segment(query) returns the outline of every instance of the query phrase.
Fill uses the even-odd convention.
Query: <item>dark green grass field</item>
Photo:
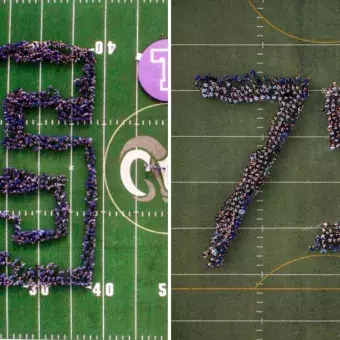
[[[0,3],[0,44],[22,40],[59,40],[94,49],[96,42],[114,42],[117,49],[111,54],[106,47],[103,53],[97,54],[97,80],[94,118],[91,125],[73,125],[73,136],[92,136],[97,159],[98,185],[98,204],[96,262],[92,289],[78,288],[53,288],[35,293],[23,288],[0,288],[0,339],[46,339],[159,340],[167,338],[167,295],[160,293],[160,283],[167,289],[167,204],[162,199],[156,180],[146,173],[141,162],[137,172],[137,186],[142,190],[147,191],[145,179],[151,180],[157,188],[156,197],[149,203],[138,202],[125,188],[120,177],[120,153],[125,143],[137,135],[153,136],[167,149],[167,105],[162,105],[139,111],[157,103],[146,95],[136,81],[136,52],[142,52],[151,43],[167,35],[167,1],[119,0],[35,1],[22,0],[18,1],[5,1]],[[83,151],[79,149],[72,152],[57,153],[41,151],[40,170],[51,175],[62,174],[68,176],[67,195],[73,211],[67,238],[34,246],[16,246],[8,239],[8,248],[12,258],[19,257],[28,265],[38,264],[38,255],[42,264],[56,262],[64,269],[80,265],[81,244],[84,233],[83,219],[86,170]],[[70,98],[72,89],[71,66],[42,65],[42,78],[39,77],[39,65],[18,65],[13,62],[0,64],[0,92],[3,98],[7,92],[21,86],[27,91],[36,91],[52,85],[60,90],[63,97]],[[39,207],[37,195],[21,197],[9,197],[9,210],[21,215],[23,227],[27,229],[48,228],[54,227],[51,212],[54,207],[53,196],[41,192]],[[40,123],[38,111],[31,110],[26,113],[27,131],[37,134],[39,127],[42,135],[70,135],[70,127],[59,123],[54,112],[42,109]],[[38,169],[38,154],[27,150],[23,152],[9,152],[8,164],[12,167],[22,168],[37,173]],[[6,249],[5,222],[0,227],[0,249]],[[5,167],[6,159],[4,150],[0,148],[1,168]],[[74,77],[81,75],[81,68],[77,64],[74,69]],[[5,210],[5,198],[1,197],[1,205]],[[104,187],[104,170],[108,187]],[[134,178],[137,170],[133,168],[131,174]],[[105,164],[102,156],[107,153]],[[1,128],[1,139],[5,136]],[[40,223],[37,217],[40,210]]]
[[[172,257],[172,335],[175,340],[229,339],[324,340],[340,338],[339,285],[340,274],[338,253],[331,256],[309,256],[308,248],[324,221],[339,221],[339,207],[340,161],[339,150],[331,152],[328,147],[327,120],[322,110],[324,97],[321,90],[337,80],[340,73],[339,19],[340,11],[339,2],[334,0],[301,2],[297,0],[281,1],[254,1],[254,5],[275,27],[296,37],[292,38],[268,25],[251,7],[248,0],[207,2],[199,0],[182,2],[177,0],[172,3]],[[310,96],[298,121],[273,168],[269,180],[249,207],[238,236],[230,248],[223,267],[207,270],[201,254],[208,246],[216,214],[240,177],[249,155],[264,143],[269,122],[275,114],[276,104],[230,106],[216,100],[203,100],[193,86],[193,76],[198,73],[210,73],[216,76],[227,74],[243,74],[253,68],[270,76],[291,76],[299,73],[312,78]]]

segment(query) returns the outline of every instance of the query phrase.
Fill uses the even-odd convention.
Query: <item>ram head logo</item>
[[[150,202],[156,195],[156,189],[153,183],[145,178],[145,181],[148,187],[148,192],[145,193],[137,188],[134,182],[135,182],[131,177],[131,165],[138,160],[144,161],[146,165],[158,165],[161,170],[153,168],[152,173],[155,177],[159,185],[163,200],[167,203],[168,191],[168,167],[167,150],[155,139],[149,136],[137,136],[126,143],[123,148],[120,155],[121,166],[120,167],[120,175],[123,183],[126,189],[141,202]]]

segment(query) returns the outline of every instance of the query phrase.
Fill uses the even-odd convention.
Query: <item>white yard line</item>
[[[172,235],[171,227],[172,223],[172,217],[170,212],[168,215],[168,238],[167,240],[168,244],[167,248],[168,250],[168,286],[168,296],[167,300],[168,306],[167,316],[168,320],[167,327],[168,339],[172,339],[171,318],[172,303],[171,298],[171,289],[172,285],[171,270],[172,265],[171,261],[172,255],[171,239]],[[172,130],[171,123],[172,97],[171,89],[168,93],[168,155],[171,157],[168,157],[168,167],[171,171],[172,162],[171,160],[172,150],[171,138]],[[172,12],[171,1],[168,4],[168,42],[172,42],[172,15],[171,10]],[[172,176],[170,171],[168,171],[168,181],[169,185],[168,192],[168,211],[171,212],[172,206],[172,189],[171,184]],[[168,52],[168,84],[170,90],[171,88],[171,84],[172,78],[171,76],[172,72],[171,58],[172,60],[171,49],[169,45]]]
[[[171,92],[198,92],[201,90],[197,89],[172,89]],[[309,92],[321,92],[321,93],[325,90],[321,89],[310,89]]]
[[[263,183],[266,184],[340,184],[340,181],[267,181]],[[236,184],[239,182],[237,181],[172,181],[172,184]]]
[[[6,296],[5,307],[6,329],[6,336],[8,339],[9,335],[9,301],[8,286],[6,286]],[[8,43],[11,43],[12,18],[12,0],[10,0],[9,3],[9,9],[8,30]],[[10,58],[8,58],[7,71],[7,94],[9,93],[10,89]],[[7,253],[8,251],[8,221],[6,218],[5,223],[5,249]],[[5,158],[6,168],[8,168],[9,164],[8,149],[6,149],[6,154]],[[5,203],[5,207],[6,213],[8,210],[8,193],[6,193]],[[6,265],[6,277],[8,277],[8,268]]]
[[[305,44],[301,43],[289,44],[283,44],[267,43],[245,44],[230,43],[210,44],[209,43],[205,44],[179,44],[173,43],[175,44],[171,44],[171,46],[178,47],[263,47],[291,47],[289,46],[298,47],[313,47],[318,46],[327,47],[336,46],[340,46],[340,44],[339,43],[329,44]]]
[[[173,323],[262,323],[260,322],[269,323],[340,323],[340,320],[326,320],[328,319],[320,320],[270,320],[266,319],[244,320],[238,319],[240,320],[172,320]]]
[[[138,215],[136,212],[135,216],[134,241],[134,336],[135,340],[137,340],[138,336],[138,226]],[[136,61],[136,75],[135,98],[135,113],[136,111],[135,120],[135,136],[138,137],[138,121],[139,99],[139,94],[138,92],[139,88],[138,75],[138,61]],[[136,0],[136,56],[139,52],[139,0]],[[138,176],[138,171],[137,162],[136,160],[135,173],[135,185],[137,188]],[[138,202],[136,196],[135,201],[135,206],[134,204],[135,211],[138,211]]]
[[[74,169],[73,164],[73,147],[71,143],[70,154],[70,202],[70,221],[69,244],[69,253],[70,259],[69,264],[71,270],[73,267],[73,258],[72,260],[73,252],[72,253],[73,245],[73,173]],[[72,282],[69,291],[70,292],[69,301],[70,305],[69,309],[70,317],[70,340],[74,339],[73,338],[73,293]],[[72,9],[72,33],[71,42],[73,46],[75,43],[75,0],[73,0]],[[74,94],[74,64],[72,61],[71,68],[71,98]],[[70,134],[71,140],[73,137],[73,123],[71,123],[70,130]]]
[[[315,227],[262,227],[240,227],[237,229],[242,230],[288,230],[319,230],[322,228],[317,226]],[[170,228],[173,230],[213,230],[213,227],[173,227],[175,228]]]
[[[253,138],[268,139],[268,136],[258,135],[208,135],[175,135],[170,138]],[[326,139],[330,137],[328,136],[321,136],[323,135],[315,136],[302,135],[298,136],[299,135],[295,136],[288,136],[289,139]]]
[[[103,114],[102,133],[103,131],[102,146],[102,339],[105,339],[105,183],[104,179],[105,169],[105,156],[106,134],[106,104],[107,68],[106,61],[107,63],[107,1],[109,0],[105,0],[104,7],[104,38],[103,71]]]
[[[40,281],[38,278],[38,288],[37,292],[38,308],[38,331],[37,335],[40,339],[41,327],[41,308],[40,303],[41,305],[40,297],[41,299],[40,292]],[[44,4],[44,0],[41,0],[40,15],[40,42],[44,41],[43,40],[43,16]],[[37,227],[40,231],[40,190],[38,187],[38,191],[37,214]],[[42,62],[40,62],[39,67],[39,93],[42,89]],[[39,107],[38,114],[39,112],[38,121],[38,134],[41,135],[41,107]],[[40,176],[41,168],[41,152],[39,148],[38,153],[38,176]],[[42,264],[41,263],[40,252],[40,244],[38,241],[37,248],[37,255],[38,265]]]
[[[260,277],[268,275],[273,276],[308,276],[306,277],[311,276],[321,277],[326,276],[326,277],[330,276],[336,276],[334,277],[340,276],[340,273],[324,273],[326,274],[320,273],[272,273],[274,274],[266,273],[209,273],[173,273],[172,276],[260,276]]]
[[[198,92],[201,90],[197,89],[179,89],[175,90],[177,89],[172,89],[171,92]]]

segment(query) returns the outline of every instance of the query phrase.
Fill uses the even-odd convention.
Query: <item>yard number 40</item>
[[[110,297],[112,297],[114,294],[114,284],[112,283],[106,283],[105,286],[105,296]],[[101,288],[101,284],[99,283],[97,283],[93,286],[92,291],[92,292],[95,296],[100,297],[102,294]]]
[[[94,52],[99,55],[103,54],[104,52],[104,45],[103,41],[96,41],[95,46],[95,48],[90,48],[89,50]],[[108,55],[112,55],[116,48],[116,44],[115,44],[111,41],[110,40],[107,44],[107,51]]]

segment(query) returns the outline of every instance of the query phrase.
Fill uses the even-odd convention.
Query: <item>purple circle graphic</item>
[[[163,39],[153,43],[146,48],[141,57],[139,61],[139,65],[138,72],[139,81],[144,90],[152,97],[161,101],[168,102],[168,39]]]

